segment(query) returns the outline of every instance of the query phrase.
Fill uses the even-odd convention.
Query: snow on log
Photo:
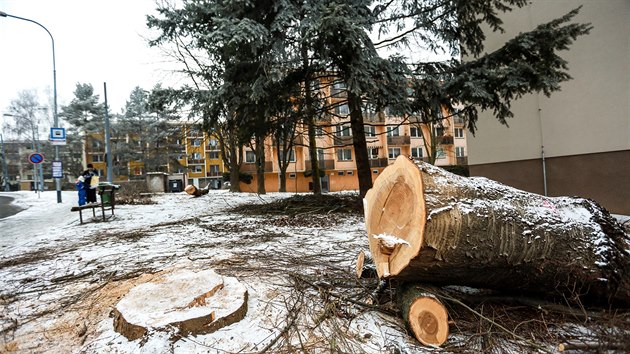
[[[448,314],[444,305],[426,288],[416,285],[408,285],[400,289],[398,296],[398,303],[401,309],[403,318],[405,322],[418,341],[425,345],[432,346],[440,346],[447,340],[449,332],[448,321]]]
[[[393,278],[405,281],[460,285],[537,293],[575,295],[598,302],[630,304],[630,241],[618,222],[604,209],[591,200],[565,197],[551,198],[518,190],[488,179],[479,177],[465,178],[425,163],[416,164],[401,155],[375,181],[374,186],[367,194],[364,201],[365,220],[371,254],[380,278]]]
[[[247,312],[247,302],[248,296],[246,288],[234,278],[220,276],[211,270],[197,272],[181,271],[171,273],[157,280],[139,285],[133,288],[119,301],[114,310],[114,329],[130,340],[141,338],[150,330],[169,331],[176,328],[178,336],[209,333],[241,320]]]

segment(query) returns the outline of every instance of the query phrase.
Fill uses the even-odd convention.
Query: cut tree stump
[[[205,188],[204,189],[200,189],[193,185],[188,185],[185,189],[185,191],[186,193],[195,197],[198,197],[202,195],[208,194],[209,190],[209,185]]]
[[[241,320],[246,315],[248,295],[246,288],[234,278],[220,276],[211,270],[197,272],[181,271],[171,273],[157,280],[134,287],[119,301],[114,310],[114,329],[130,340],[134,340],[143,337],[149,330],[168,331],[177,330],[174,336],[184,336],[190,334],[201,334],[210,333]]]
[[[551,198],[515,189],[482,177],[466,178],[452,174],[442,169],[425,163],[415,164],[404,156],[399,156],[393,165],[388,166],[376,180],[364,199],[365,220],[370,250],[379,277],[421,283],[464,285],[502,290],[554,295],[560,294],[569,298],[607,303],[630,304],[630,241],[618,222],[604,209],[591,200],[565,197]]]
[[[445,307],[429,289],[418,285],[407,285],[399,288],[398,298],[398,302],[401,309],[403,318],[405,322],[418,341],[425,345],[432,346],[440,346],[447,340],[449,332],[448,321],[448,314]]]

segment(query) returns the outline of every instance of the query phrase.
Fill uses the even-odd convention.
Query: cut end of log
[[[373,188],[367,192],[364,202],[365,219],[370,248],[379,277],[384,278],[395,275],[407,266],[410,260],[416,256],[421,248],[426,217],[424,194],[422,177],[418,168],[414,163],[404,156],[399,156],[393,164],[387,167],[379,177],[375,180]],[[397,239],[393,244],[387,239]]]
[[[190,195],[194,195],[197,190],[197,188],[193,185],[189,185],[185,188],[185,192]]]
[[[436,298],[426,296],[418,298],[412,303],[407,320],[416,338],[424,345],[440,346],[445,342],[449,334],[448,321],[448,315],[444,306]]]

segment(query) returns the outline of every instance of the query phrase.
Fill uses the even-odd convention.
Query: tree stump
[[[630,240],[617,221],[604,209],[591,200],[565,197],[551,198],[518,190],[484,178],[466,178],[449,173],[440,168],[424,163],[418,165],[401,155],[375,181],[374,186],[367,194],[364,201],[365,220],[371,254],[379,277],[421,283],[464,285],[502,290],[555,294],[606,303],[630,304]]]
[[[114,329],[130,340],[134,340],[143,337],[149,330],[168,331],[176,329],[176,336],[211,333],[223,327],[239,321],[246,315],[248,295],[246,288],[234,278],[220,276],[211,270],[196,272],[180,271],[166,275],[161,278],[148,283],[141,284],[133,288],[119,301],[114,310]]]

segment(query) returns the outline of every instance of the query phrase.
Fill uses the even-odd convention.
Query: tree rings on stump
[[[210,333],[241,320],[246,315],[248,295],[246,288],[234,278],[223,277],[210,270],[196,272],[182,270],[165,275],[158,279],[134,287],[119,301],[114,310],[114,329],[130,340],[135,340],[145,335],[149,330],[168,331],[177,330],[176,335],[201,334]]]

